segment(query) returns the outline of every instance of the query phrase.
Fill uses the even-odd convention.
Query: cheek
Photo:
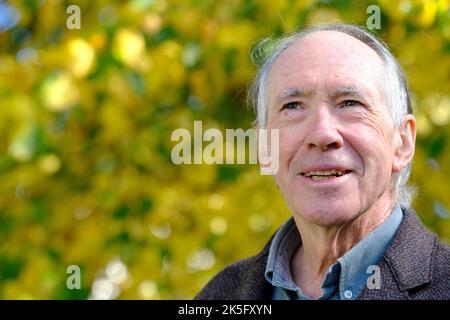
[[[286,171],[288,171],[290,167],[292,160],[301,147],[301,136],[299,132],[295,128],[289,127],[283,127],[279,129],[280,138],[279,143],[280,166]]]
[[[379,136],[378,134],[361,134],[349,140],[358,156],[361,159],[363,168],[362,175],[368,179],[367,183],[372,183],[389,178],[392,170],[393,156],[393,149],[392,144],[388,143],[383,136]],[[356,132],[369,132],[367,131],[357,130]]]
[[[387,164],[391,165],[393,157],[393,136],[394,128],[389,116],[379,112],[374,112],[373,114],[369,114],[354,121],[348,121],[346,133],[347,133],[348,140],[353,146],[355,150],[363,161],[364,165],[373,164],[371,165],[377,164],[385,169]]]
[[[291,189],[289,185],[292,179],[295,174],[295,164],[293,164],[293,159],[295,159],[295,156],[301,147],[301,141],[299,131],[292,127],[280,127],[279,130],[279,169],[277,173],[274,177],[277,184],[283,193],[287,196],[286,192]]]

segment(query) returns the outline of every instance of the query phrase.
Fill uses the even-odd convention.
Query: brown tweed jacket
[[[413,209],[403,209],[403,219],[392,242],[387,249],[379,264],[381,275],[381,289],[371,289],[365,288],[357,299],[392,300],[423,299],[450,300],[450,247],[440,243],[435,235],[426,230],[419,218]],[[264,274],[272,238],[260,253],[255,256],[239,261],[227,267],[214,277],[198,294],[194,299],[203,300],[270,300],[273,287],[264,279]]]

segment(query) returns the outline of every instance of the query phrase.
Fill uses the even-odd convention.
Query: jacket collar
[[[411,208],[407,209],[403,209],[404,215],[403,220],[392,242],[385,253],[384,258],[391,269],[394,277],[398,284],[401,291],[405,291],[429,283],[432,278],[432,259],[433,249],[437,240],[436,236],[432,234],[424,227],[415,211]]]
[[[413,209],[403,209],[403,219],[391,243],[387,249],[382,259],[387,262],[392,272],[392,276],[398,284],[400,291],[405,291],[429,283],[432,278],[432,257],[433,249],[437,241],[436,236],[427,231]],[[236,291],[236,299],[251,299],[258,300],[271,299],[273,287],[265,280],[264,275],[271,243],[273,239],[273,235],[261,252],[255,257],[255,261],[244,275],[242,281],[243,285]],[[387,270],[381,270],[382,277],[389,276]]]

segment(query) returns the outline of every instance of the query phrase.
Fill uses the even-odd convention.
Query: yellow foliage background
[[[419,135],[411,180],[420,189],[414,205],[424,222],[446,242],[450,242],[448,181],[450,165],[450,5],[448,0],[358,1],[216,0],[157,0],[103,1],[17,0],[0,3],[0,299],[75,299],[98,298],[141,299],[190,299],[216,273],[227,264],[258,252],[289,213],[271,177],[261,176],[257,165],[174,165],[171,161],[171,134],[175,128],[193,129],[193,120],[203,120],[203,128],[249,128],[254,117],[245,105],[245,93],[255,69],[250,59],[250,51],[261,38],[293,31],[304,25],[321,22],[349,22],[364,25],[368,17],[367,6],[375,4],[381,8],[381,30],[375,30],[389,45],[405,69],[411,86]],[[67,6],[77,4],[81,10],[81,29],[66,28]],[[81,289],[68,290],[66,283],[70,264],[81,267]]]

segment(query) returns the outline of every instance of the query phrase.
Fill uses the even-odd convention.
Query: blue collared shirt
[[[403,212],[397,204],[387,219],[335,262],[328,270],[322,284],[323,295],[317,299],[322,300],[352,300],[357,298],[364,288],[373,271],[369,267],[373,265],[377,265],[394,236],[403,218]],[[292,276],[290,267],[291,259],[301,242],[301,238],[292,216],[276,233],[272,242],[269,253],[265,274],[266,280],[274,286],[272,300],[310,300],[294,282]]]

